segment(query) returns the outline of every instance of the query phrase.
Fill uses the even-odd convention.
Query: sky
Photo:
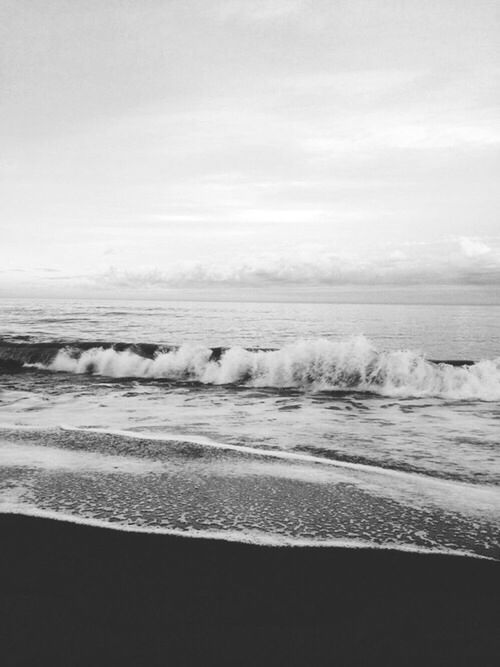
[[[410,288],[416,293],[446,285],[456,293],[483,289],[500,303],[499,149],[500,145],[500,2],[491,0],[289,0],[0,0],[0,296],[156,296],[183,289],[198,294],[293,294],[315,289],[324,296],[345,289],[389,291]]]

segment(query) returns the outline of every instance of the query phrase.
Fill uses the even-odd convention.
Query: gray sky
[[[500,285],[499,162],[500,128],[500,4],[495,0],[203,0],[0,0],[0,60],[1,92],[0,294],[145,295],[171,287],[243,289],[254,284],[283,289],[353,285]]]

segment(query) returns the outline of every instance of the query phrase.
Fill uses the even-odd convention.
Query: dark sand
[[[47,666],[149,665],[286,665],[410,665],[500,665],[500,563],[459,557],[421,555],[393,551],[259,547],[215,541],[129,533],[11,515],[0,515],[0,666],[21,665]]]

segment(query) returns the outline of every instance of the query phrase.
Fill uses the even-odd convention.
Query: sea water
[[[467,553],[499,558],[500,306],[146,301],[5,300],[0,301],[0,511],[50,516],[132,530],[143,530],[280,545],[349,545]]]

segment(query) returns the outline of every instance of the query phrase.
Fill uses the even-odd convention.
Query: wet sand
[[[500,657],[500,563],[463,557],[362,549],[266,547],[210,540],[124,532],[45,519],[0,514],[0,664],[4,667],[16,665],[134,665],[138,667],[154,665],[338,665],[391,664],[494,665]]]

